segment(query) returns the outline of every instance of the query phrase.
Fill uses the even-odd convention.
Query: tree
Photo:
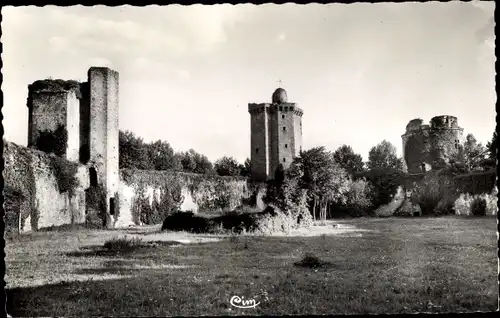
[[[129,131],[119,131],[119,168],[140,169],[154,169],[153,165],[151,164],[147,147],[142,138],[136,136],[133,132]]]
[[[393,168],[401,170],[403,166],[402,159],[397,157],[395,146],[389,142],[384,139],[382,142],[375,146],[370,149],[369,154],[369,158],[367,164],[368,169],[374,169]]]
[[[231,157],[223,156],[223,157],[219,159],[215,162],[214,167],[218,175],[223,176],[236,176],[240,175],[240,166],[235,158]]]
[[[148,144],[147,143],[147,148],[150,161],[155,170],[170,170],[168,169],[176,170],[180,170],[180,163],[178,159],[174,154],[174,150],[169,143],[165,141],[157,140],[158,141]]]
[[[240,175],[246,177],[250,177],[251,169],[250,167],[251,163],[250,159],[248,158],[247,158],[244,163],[244,165],[239,164],[240,171]]]
[[[361,155],[354,153],[353,148],[347,145],[343,145],[337,149],[334,153],[334,158],[337,163],[350,174],[353,175],[353,174],[363,172],[364,166],[363,160]]]
[[[464,145],[464,164],[467,170],[474,171],[483,170],[482,165],[488,153],[488,149],[483,146],[482,144],[477,142],[476,138],[471,134],[466,135],[466,141]]]
[[[313,219],[316,219],[316,209],[319,203],[320,217],[322,220],[326,220],[326,211],[328,204],[342,199],[342,195],[347,191],[346,184],[348,180],[348,173],[335,162],[333,153],[326,151],[324,147],[316,147],[309,150],[301,152],[299,156],[295,160],[302,169],[303,173],[301,184],[302,188],[306,189],[310,198],[313,202]]]
[[[182,171],[190,173],[205,174],[210,174],[214,173],[213,165],[212,164],[207,157],[198,153],[195,150],[191,149],[186,152],[180,152],[177,156],[180,160]]]
[[[488,157],[496,162],[497,154],[497,133],[496,130],[493,134],[492,140],[488,142],[487,141],[486,147],[488,151]]]

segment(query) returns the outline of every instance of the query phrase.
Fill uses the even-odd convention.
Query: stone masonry
[[[249,103],[248,108],[251,118],[251,171],[252,179],[259,181],[266,181],[274,178],[275,171],[281,164],[285,170],[290,166],[294,157],[298,156],[302,148],[302,119],[303,111],[298,107],[296,103],[289,103],[287,99],[287,92],[283,89],[278,87],[272,96],[272,103]]]
[[[463,147],[464,141],[463,132],[463,128],[458,126],[458,121],[456,117],[443,115],[434,117],[431,120],[430,125],[424,125],[422,119],[414,119],[410,121],[406,127],[406,132],[402,135],[403,147],[404,168],[405,172],[412,173],[419,173],[442,167],[448,165],[452,159],[459,160],[463,157]]]
[[[30,85],[28,98],[29,118],[28,147],[37,148],[37,140],[41,131],[54,131],[59,127],[63,126],[67,133],[67,139],[65,159],[85,165],[89,169],[90,186],[102,185],[106,192],[107,212],[112,214],[117,203],[115,196],[119,189],[119,92],[119,75],[116,71],[103,67],[91,67],[88,71],[88,82],[80,83],[74,81],[52,80],[37,81]]]

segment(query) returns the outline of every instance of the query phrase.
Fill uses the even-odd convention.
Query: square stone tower
[[[253,179],[257,181],[266,181],[274,178],[274,174],[279,166],[282,165],[284,169],[288,168],[292,162],[294,157],[298,156],[302,148],[302,119],[303,111],[296,104],[287,102],[287,94],[284,89],[279,88],[272,94],[272,103],[264,103],[256,104],[251,102],[248,106],[248,110],[251,116],[251,174]]]
[[[54,152],[59,155],[70,161],[78,161],[80,144],[79,137],[80,116],[79,109],[82,96],[79,89],[79,83],[75,81],[53,80],[49,79],[36,81],[28,86],[28,97],[27,106],[29,110],[28,141],[28,146],[37,149],[48,152]],[[66,136],[64,141],[62,134]]]

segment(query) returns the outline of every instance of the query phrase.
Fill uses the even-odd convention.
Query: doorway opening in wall
[[[115,213],[115,198],[113,197],[111,197],[109,202],[110,211],[110,215],[114,215]]]
[[[89,167],[90,186],[93,187],[97,186],[98,182],[97,173],[95,168],[93,167]]]

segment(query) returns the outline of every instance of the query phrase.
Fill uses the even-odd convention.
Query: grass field
[[[83,230],[72,232],[44,232],[29,234],[6,242],[7,313],[15,316],[140,316],[338,314],[496,311],[498,299],[496,218],[472,218],[444,217],[440,218],[365,218],[342,220],[339,226],[352,226],[348,231],[338,231],[329,223],[329,235],[301,237],[272,237],[252,236],[222,237],[174,233],[158,234],[154,228],[107,231]],[[160,241],[155,246],[143,247],[127,253],[112,253],[102,248],[107,239],[125,234],[142,237],[144,241]],[[239,309],[230,305],[231,296],[240,296],[260,303],[254,309]],[[294,266],[307,254],[314,254],[326,264],[317,268]],[[357,232],[353,227],[366,230]]]

